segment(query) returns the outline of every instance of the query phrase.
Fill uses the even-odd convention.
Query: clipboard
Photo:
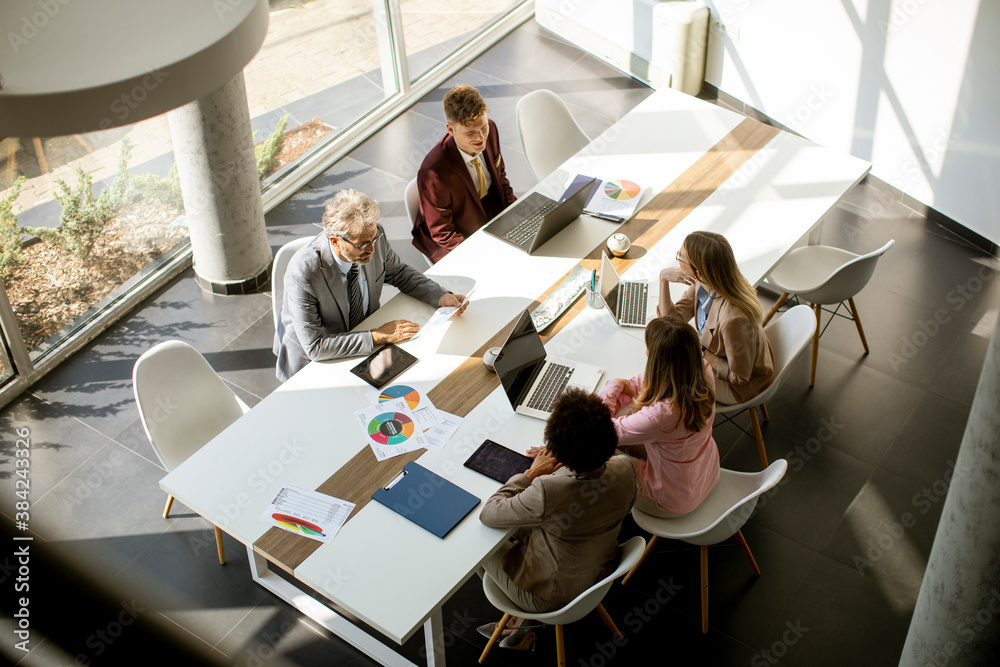
[[[442,539],[480,503],[480,499],[437,474],[414,462],[408,462],[403,470],[384,487],[377,489],[370,498],[397,513]]]

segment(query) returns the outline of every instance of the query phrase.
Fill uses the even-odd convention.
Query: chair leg
[[[639,560],[636,564],[627,574],[622,581],[623,585],[627,584],[644,561],[646,558],[652,551],[654,545],[659,538],[656,535],[652,536]]]
[[[762,403],[759,407],[760,410],[764,420],[769,422],[769,415],[765,404]]]
[[[601,603],[599,603],[596,608],[597,612],[608,628],[612,631],[614,635],[619,641],[623,641],[624,637],[617,627],[616,625]]]
[[[789,292],[783,292],[776,303],[764,317],[762,321],[762,325],[766,325],[773,316],[785,302],[789,296]]]
[[[220,565],[226,565],[225,558],[223,540],[222,533],[221,529],[217,526],[214,527],[218,554],[220,563]]]
[[[820,333],[821,329],[820,325],[821,313],[821,304],[811,304],[816,314],[816,330],[814,334],[813,342],[811,368],[810,387],[814,385],[815,381],[819,344]]]
[[[165,519],[168,518],[169,512],[172,506],[174,499],[172,495],[168,495],[165,507],[163,511],[163,516]]]
[[[708,628],[708,569],[707,546],[702,544],[700,555],[701,583],[702,626],[702,630],[703,634],[707,634]]]
[[[736,537],[740,547],[744,555],[750,564],[756,576],[760,576],[760,571],[740,529],[736,533]]]
[[[760,425],[758,417],[755,409],[751,409],[750,411],[751,422],[753,427],[759,455],[762,463],[763,468],[767,468],[768,462]]]
[[[558,667],[565,667],[566,663],[566,658],[564,634],[564,630],[562,625],[556,625],[555,627],[557,655],[557,663]]]
[[[496,625],[495,629],[486,646],[478,662],[482,664],[493,647],[500,637],[511,617],[511,614],[505,613],[500,622]]]
[[[869,354],[869,349],[863,329],[854,300],[851,298],[847,300],[864,348],[865,354]]]

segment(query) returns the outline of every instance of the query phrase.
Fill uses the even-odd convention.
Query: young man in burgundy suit
[[[496,125],[487,117],[488,107],[479,92],[472,86],[456,85],[443,98],[447,133],[431,150],[423,161],[417,176],[419,208],[412,232],[414,246],[434,262],[438,261],[470,235],[516,200],[507,178]]]

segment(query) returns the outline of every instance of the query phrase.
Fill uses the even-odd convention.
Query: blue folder
[[[442,539],[481,502],[479,498],[415,462],[409,462],[404,467],[403,471],[386,486],[375,491],[371,498]]]

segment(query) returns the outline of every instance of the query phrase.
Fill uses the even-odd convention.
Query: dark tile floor
[[[701,635],[697,547],[665,541],[628,586],[616,585],[604,603],[627,637],[616,644],[595,615],[567,628],[570,665],[634,664],[655,652],[705,664],[888,665],[898,661],[938,521],[943,498],[1000,300],[997,262],[862,183],[826,219],[823,242],[862,252],[896,240],[858,301],[872,353],[864,357],[853,323],[834,321],[822,339],[817,384],[808,388],[808,358],[797,363],[769,407],[772,420],[763,427],[770,458],[787,457],[790,470],[778,489],[766,496],[743,531],[764,574],[756,580],[734,541],[710,548],[710,631]],[[293,665],[373,663],[252,582],[243,546],[227,537],[228,565],[218,567],[210,524],[177,504],[169,521],[160,516],[164,497],[156,482],[164,475],[136,417],[130,374],[135,359],[153,344],[176,337],[195,346],[250,405],[277,388],[270,349],[273,332],[269,294],[223,298],[202,293],[189,270],[0,413],[0,516],[8,526],[14,514],[14,429],[28,428],[31,436],[31,519],[35,534],[130,606],[219,661],[254,666],[283,659]],[[513,113],[518,97],[536,88],[558,91],[590,137],[600,133],[652,91],[528,22],[453,79],[480,86],[497,121],[514,189],[521,194],[533,184],[517,139]],[[418,267],[424,262],[411,247],[401,196],[425,151],[444,132],[439,103],[449,81],[266,217],[273,249],[293,238],[316,232],[323,201],[340,187],[358,187],[381,202],[390,239],[400,255]],[[26,656],[11,649],[13,621],[4,617],[2,653],[27,665],[100,664],[102,652],[124,664],[127,637],[114,618],[84,614],[48,627],[79,626],[81,655],[67,655],[47,640]],[[448,660],[451,665],[473,664],[484,644],[474,627],[497,618],[474,578],[444,608]],[[730,425],[716,430],[724,466],[740,470],[760,469],[753,440]],[[491,664],[552,664],[555,636],[543,630],[533,655],[494,651]],[[58,615],[60,590],[46,591],[43,570],[32,580],[36,631],[45,626],[46,614]],[[0,580],[11,583],[12,556],[1,556]],[[420,662],[420,635],[401,650]],[[902,532],[895,526],[907,511],[916,519]],[[639,532],[629,519],[623,537]]]

